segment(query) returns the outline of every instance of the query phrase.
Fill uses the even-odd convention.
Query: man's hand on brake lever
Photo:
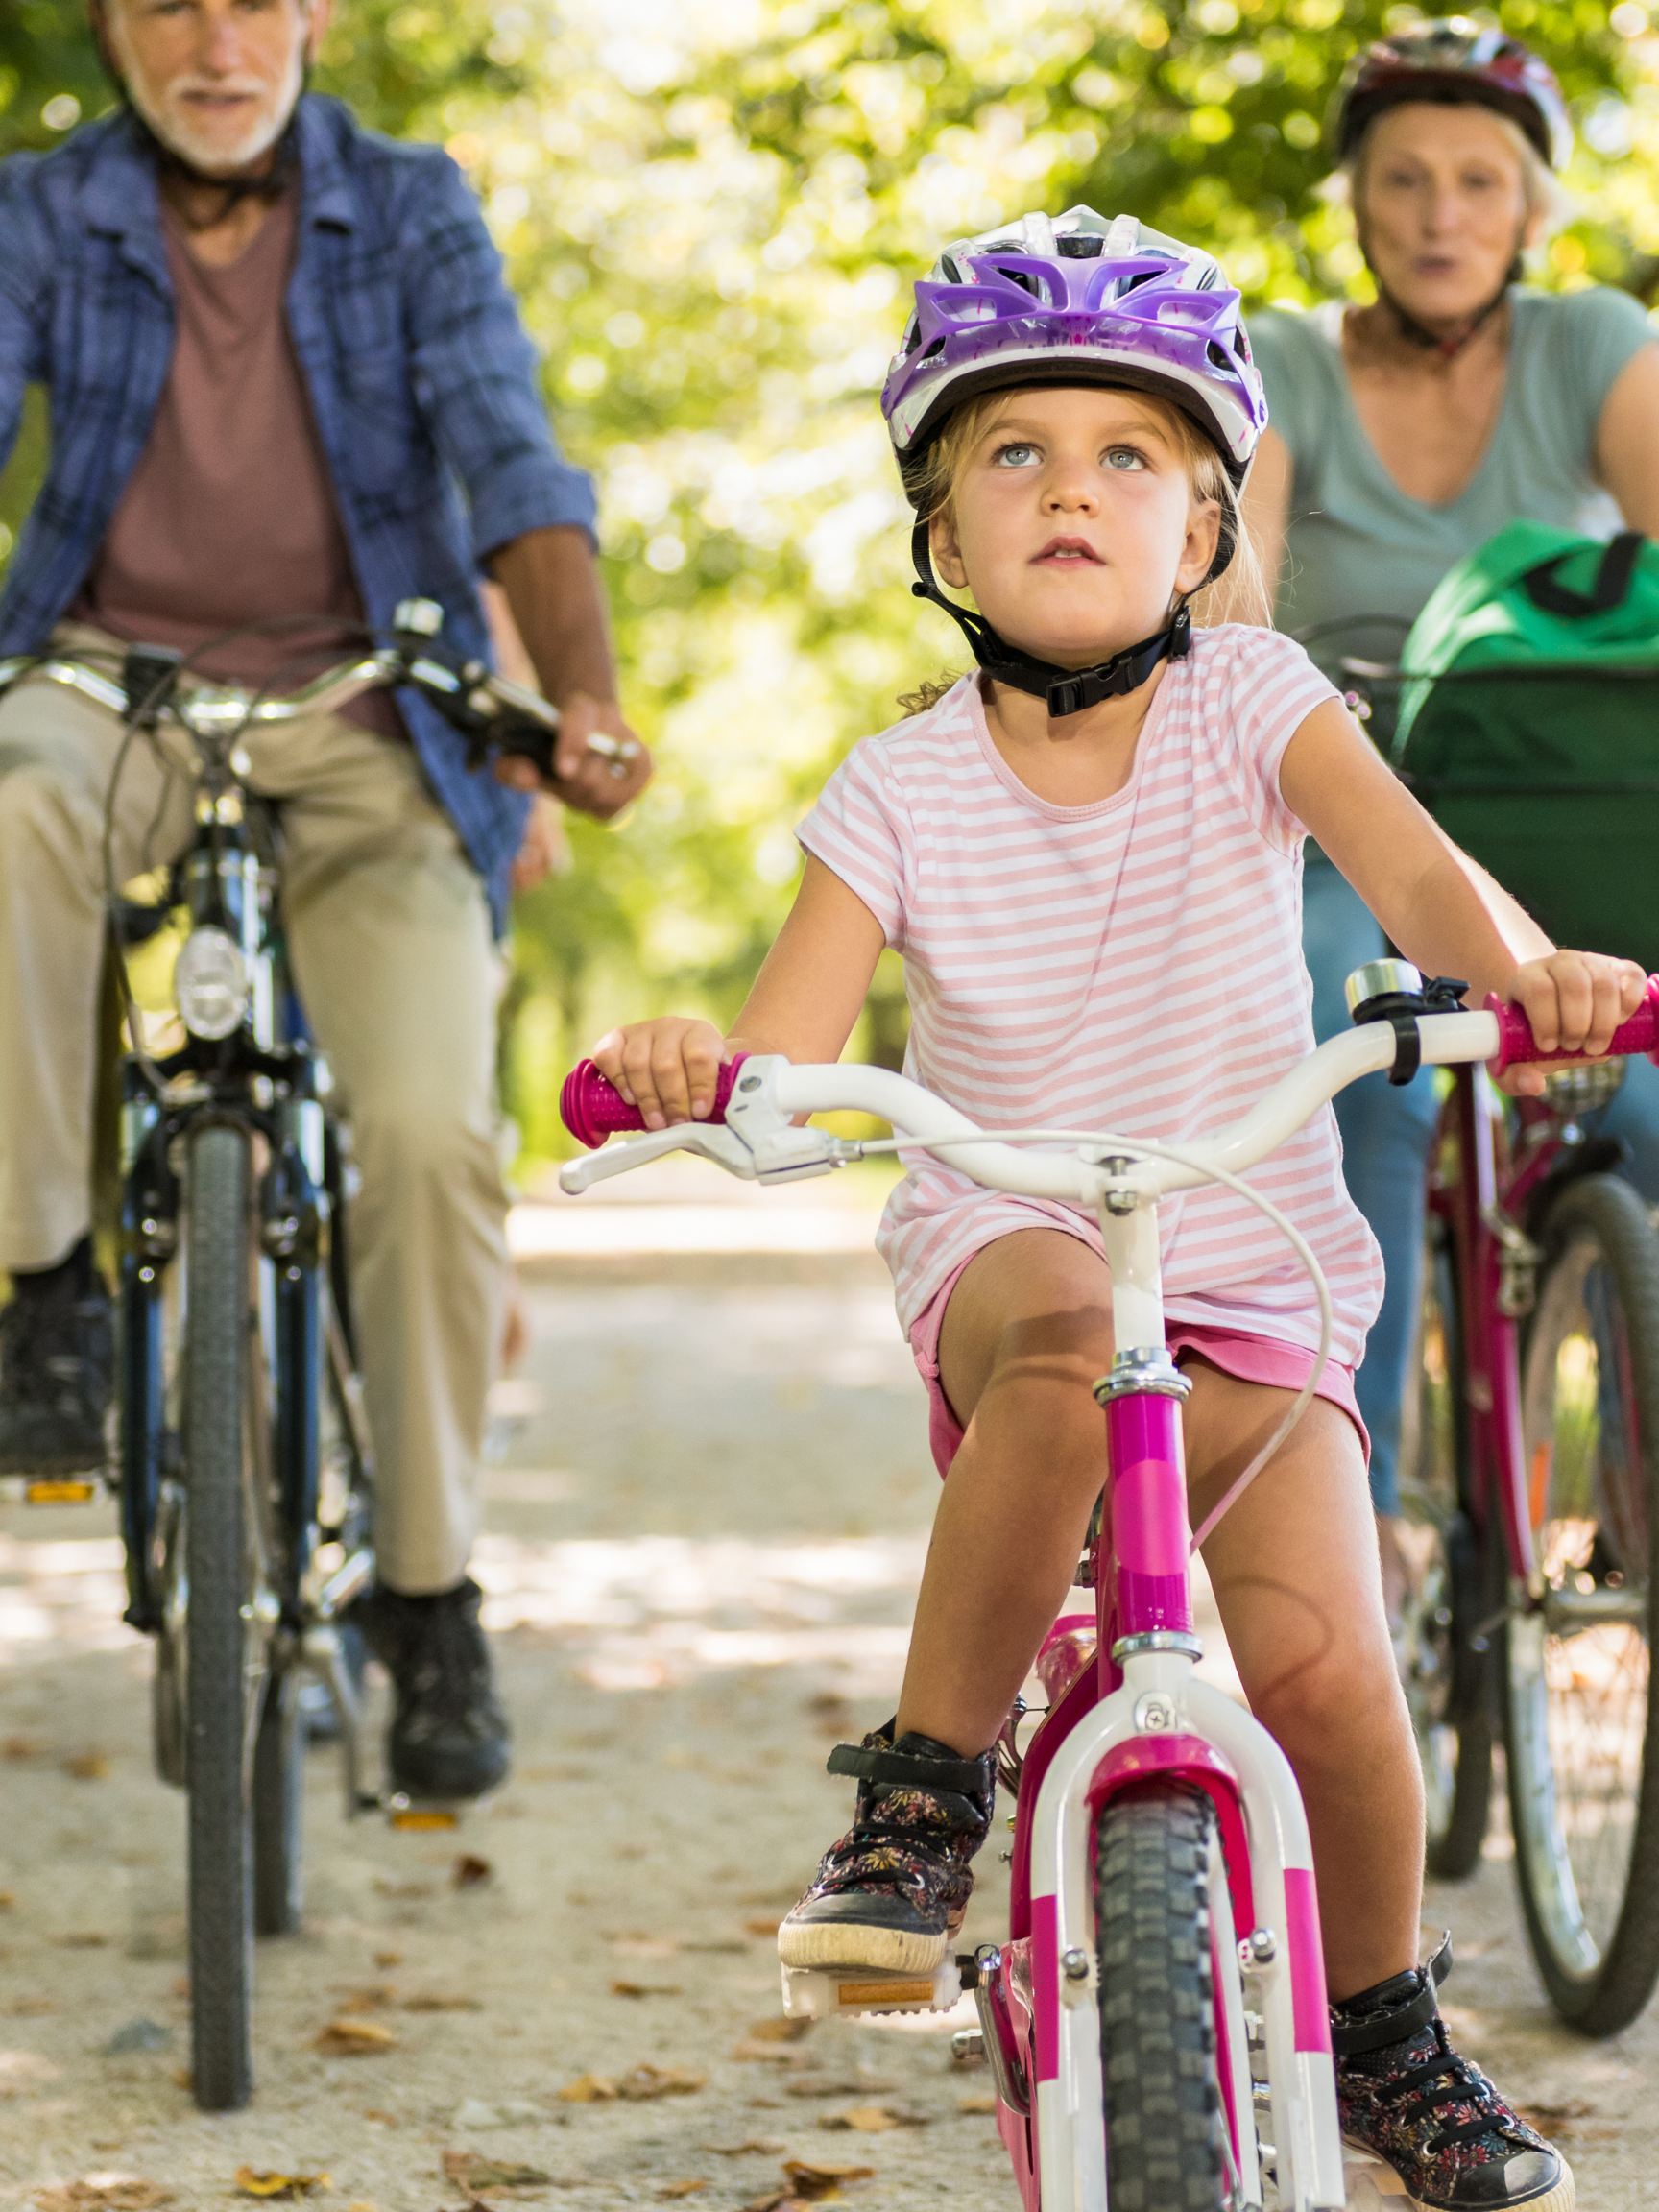
[[[554,738],[554,776],[543,782],[532,761],[517,754],[497,757],[494,772],[501,782],[523,793],[546,790],[571,807],[603,820],[615,815],[642,790],[654,770],[650,754],[626,722],[616,702],[578,692],[569,694],[563,703],[561,727]],[[609,741],[605,751],[594,750],[589,740],[597,735]]]

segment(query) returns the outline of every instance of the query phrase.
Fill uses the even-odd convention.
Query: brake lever
[[[723,1127],[690,1122],[612,1143],[563,1165],[559,1172],[560,1188],[568,1195],[578,1195],[598,1182],[645,1165],[680,1149],[707,1158],[746,1181],[757,1178],[754,1155],[735,1134]]]

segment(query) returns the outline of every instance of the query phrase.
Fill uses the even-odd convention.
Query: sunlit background
[[[532,1159],[556,1151],[555,1078],[601,1025],[664,1005],[733,1012],[786,904],[799,864],[791,831],[829,769],[858,736],[894,719],[894,694],[962,659],[955,629],[909,597],[905,521],[875,399],[912,281],[943,243],[1031,206],[1123,208],[1218,253],[1253,303],[1295,306],[1369,290],[1345,210],[1320,194],[1324,114],[1355,46],[1418,12],[1351,0],[1208,0],[1189,9],[1113,0],[796,0],[341,1],[318,82],[383,130],[445,143],[477,188],[543,358],[547,398],[565,447],[600,478],[604,548],[630,711],[661,761],[657,783],[619,832],[572,822],[573,867],[519,903],[503,1021],[503,1091]],[[1542,49],[1565,83],[1580,138],[1569,182],[1580,211],[1533,274],[1551,288],[1603,281],[1659,297],[1659,36],[1640,0],[1508,0],[1492,19]],[[0,12],[0,150],[47,146],[108,103],[75,0],[12,0]],[[46,431],[36,409],[0,488],[0,545],[8,548],[42,468]],[[898,963],[885,961],[855,1051],[890,1060],[903,1040]]]

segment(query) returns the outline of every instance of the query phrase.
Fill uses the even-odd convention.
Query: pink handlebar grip
[[[638,1108],[629,1104],[590,1060],[584,1060],[572,1070],[562,1088],[560,1109],[565,1127],[585,1148],[600,1147],[611,1134],[639,1132],[646,1126]],[[746,1055],[740,1055],[731,1063],[722,1065],[718,1072],[714,1107],[709,1121],[722,1122],[735,1077]]]
[[[1501,1002],[1495,994],[1488,994],[1484,1006],[1498,1018],[1500,1036],[1499,1053],[1489,1067],[1496,1076],[1514,1064],[1534,1064],[1549,1068],[1588,1062],[1591,1056],[1582,1051],[1555,1051],[1545,1057],[1537,1053],[1528,1018],[1519,1006]],[[1648,977],[1645,998],[1634,1014],[1615,1030],[1608,1051],[1609,1056],[1647,1055],[1659,1061],[1659,975]]]

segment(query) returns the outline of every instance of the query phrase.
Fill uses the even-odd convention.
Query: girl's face
[[[1358,184],[1356,213],[1361,245],[1381,286],[1414,319],[1431,325],[1478,313],[1502,287],[1520,244],[1532,242],[1543,217],[1527,208],[1525,162],[1512,133],[1495,114],[1481,107],[1407,103],[1386,109],[1371,124]]]
[[[1154,633],[1166,621],[1174,597],[1199,589],[1214,555],[1220,519],[1214,504],[1194,501],[1184,460],[1157,409],[1130,392],[1057,387],[1009,394],[970,454],[948,515],[936,516],[929,531],[934,565],[947,584],[970,589],[984,618],[1010,643],[1062,667],[1086,667]]]

